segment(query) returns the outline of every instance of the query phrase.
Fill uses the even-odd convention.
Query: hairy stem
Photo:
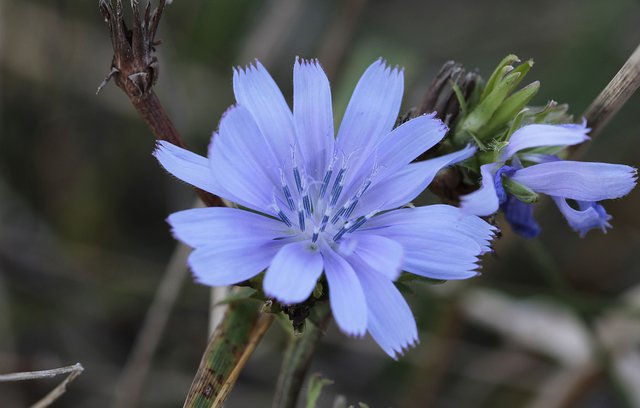
[[[223,320],[210,339],[184,404],[184,408],[216,408],[222,406],[248,359],[273,320],[273,314],[260,312],[257,308],[255,302],[245,301],[234,302],[229,306]]]
[[[296,404],[305,378],[318,343],[323,335],[331,317],[330,309],[328,303],[317,303],[313,311],[315,315],[313,319],[308,319],[304,332],[301,336],[291,336],[286,349],[276,387],[272,408],[294,408]]]

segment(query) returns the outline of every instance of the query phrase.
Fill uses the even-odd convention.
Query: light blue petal
[[[460,207],[465,214],[472,214],[480,216],[488,216],[497,212],[499,205],[499,201],[495,187],[494,176],[495,171],[500,167],[500,163],[491,163],[480,166],[481,176],[481,185],[479,189],[469,194],[461,196]]]
[[[373,159],[376,160],[381,168],[381,172],[386,174],[394,172],[408,164],[419,156],[442,140],[448,129],[444,123],[435,117],[435,114],[420,116],[408,121],[396,128],[390,133],[383,138],[377,147],[375,155]]]
[[[183,181],[210,193],[228,198],[225,190],[215,181],[215,177],[210,168],[208,160],[203,157],[165,141],[159,141],[153,154],[164,168],[174,176]]]
[[[261,63],[256,60],[254,64],[248,66],[244,69],[240,68],[234,70],[233,83],[234,94],[238,103],[248,109],[263,134],[282,163],[289,163],[291,156],[291,147],[296,143],[293,115],[282,94],[275,82]]]
[[[396,232],[410,235],[415,231],[434,231],[435,236],[440,234],[436,231],[446,234],[462,235],[472,239],[481,247],[483,253],[491,251],[490,243],[498,229],[477,216],[464,214],[460,209],[449,205],[438,204],[413,208],[405,208],[392,211],[375,216],[363,227],[362,231],[380,234],[392,233]]]
[[[171,225],[174,236],[191,247],[214,246],[229,241],[250,241],[262,244],[274,239],[287,236],[291,233],[284,223],[265,216],[250,212],[233,208],[210,207],[185,210],[171,214],[166,221]]]
[[[403,250],[402,245],[388,238],[378,235],[367,233],[356,233],[347,235],[341,242],[341,253],[349,255],[349,260],[353,259],[357,259],[368,266],[371,269],[383,275],[388,279],[395,280],[400,274],[403,261]]]
[[[296,59],[294,67],[294,117],[299,148],[304,158],[306,173],[315,179],[320,180],[332,157],[334,144],[334,136],[332,102],[329,81],[317,60]]]
[[[300,241],[284,245],[276,255],[266,272],[263,284],[265,294],[273,297],[285,304],[299,303],[307,299],[312,292],[323,270],[323,262],[322,257],[317,247],[311,249],[309,241]]]
[[[608,228],[613,228],[609,222],[612,218],[601,205],[595,202],[578,202],[580,209],[575,209],[570,206],[565,198],[559,197],[552,197],[554,201],[572,229],[579,233],[580,237],[584,237],[591,229],[599,229],[605,234]]]
[[[367,325],[367,305],[362,287],[356,274],[351,266],[342,256],[337,254],[329,245],[325,244],[321,247],[325,268],[325,273],[329,286],[329,295],[332,312],[337,324],[344,333],[353,336],[360,336],[364,335]]]
[[[365,215],[375,210],[380,211],[396,208],[409,203],[427,188],[439,171],[446,167],[467,159],[475,154],[476,148],[472,146],[468,146],[462,150],[432,159],[407,165],[395,173],[389,175],[384,179],[374,183],[371,187],[363,196],[354,212],[354,216]]]
[[[482,252],[473,244],[473,240],[462,236],[456,237],[456,241],[446,243],[423,234],[418,236],[403,236],[397,235],[393,237],[405,246],[405,258],[403,269],[408,272],[433,279],[454,280],[466,279],[478,275],[479,263],[478,255]],[[459,250],[462,245],[467,245],[464,251]]]
[[[478,257],[489,250],[489,244],[495,233],[495,228],[476,216],[466,216],[457,208],[443,205],[396,210],[373,218],[362,232],[379,234],[399,242],[404,248],[403,270],[422,276],[438,279],[463,279],[477,275]]]
[[[346,187],[347,191],[350,183],[354,183],[359,174],[363,163],[369,160],[380,140],[391,131],[399,113],[403,91],[403,71],[397,68],[392,69],[380,58],[366,69],[358,83],[350,100],[338,132],[336,143],[336,152],[349,158],[349,170]]]
[[[537,192],[555,196],[569,198],[582,201],[600,201],[606,199],[612,199],[621,197],[629,193],[635,185],[637,177],[636,170],[630,166],[604,163],[597,163],[570,161],[554,161],[531,166],[517,171],[511,178],[515,181]]]
[[[510,139],[508,144],[501,153],[500,161],[506,161],[519,151],[530,148],[548,146],[567,146],[579,144],[590,139],[587,134],[591,129],[586,127],[586,121],[581,124],[564,124],[558,125],[536,124],[528,125],[521,128],[514,132]]]
[[[215,246],[200,246],[189,256],[188,261],[197,282],[211,286],[233,285],[251,278],[267,268],[283,243],[279,241],[272,241],[259,245],[253,240],[236,240],[221,243]]]
[[[232,106],[223,116],[220,122],[218,133],[213,136],[209,148],[210,167],[220,175],[219,183],[236,197],[238,203],[258,211],[273,213],[272,207],[274,196],[282,199],[282,194],[280,178],[280,163],[276,153],[267,139],[259,129],[249,111],[241,106]]]
[[[408,304],[395,286],[388,278],[374,271],[355,267],[364,291],[368,308],[368,318],[367,327],[369,332],[374,339],[389,356],[396,359],[409,348],[414,346],[418,341],[418,335],[416,323]]]

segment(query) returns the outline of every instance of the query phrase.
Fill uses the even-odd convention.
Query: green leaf
[[[317,401],[321,393],[323,388],[327,385],[333,384],[333,381],[323,377],[317,373],[310,378],[309,383],[307,394],[307,401],[306,408],[316,408]]]

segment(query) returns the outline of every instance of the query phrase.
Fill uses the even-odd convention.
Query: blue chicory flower
[[[457,208],[445,205],[410,208],[404,207],[427,187],[440,169],[472,156],[476,149],[471,147],[424,162],[410,163],[442,139],[448,128],[432,115],[419,116],[393,129],[400,107],[403,90],[403,70],[389,68],[379,59],[367,69],[357,85],[335,138],[329,81],[318,62],[297,59],[294,66],[294,95],[292,112],[274,81],[259,62],[234,72],[233,85],[237,103],[224,114],[210,145],[207,159],[166,142],[160,142],[154,154],[164,168],[179,179],[236,203],[247,209],[225,208],[199,208],[174,213],[168,219],[176,237],[195,249],[188,260],[197,281],[207,285],[230,285],[249,279],[266,269],[263,285],[266,294],[285,304],[300,303],[310,296],[323,272],[328,283],[331,309],[339,328],[348,335],[362,336],[367,330],[386,352],[394,358],[417,341],[417,328],[410,309],[393,282],[403,270],[417,275],[438,279],[465,279],[476,275],[478,257],[490,250],[489,243],[496,229],[478,217],[465,215]]]
[[[482,179],[480,189],[461,198],[461,208],[465,213],[483,216],[491,215],[501,208],[513,229],[518,233],[528,238],[538,236],[540,229],[533,216],[532,205],[521,201],[506,192],[503,186],[504,179],[509,178],[535,192],[549,195],[556,204],[572,229],[579,233],[582,238],[590,229],[599,228],[604,232],[612,226],[608,223],[612,218],[598,202],[602,200],[619,198],[627,194],[634,188],[637,178],[637,170],[631,166],[603,163],[591,163],[563,160],[552,154],[540,154],[531,149],[543,147],[557,147],[557,153],[568,146],[579,144],[589,139],[586,123],[578,124],[547,125],[539,124],[527,125],[514,132],[508,143],[501,151],[497,162],[482,165],[480,169]],[[573,200],[576,208],[570,204],[568,200]],[[531,164],[524,167],[523,162]]]

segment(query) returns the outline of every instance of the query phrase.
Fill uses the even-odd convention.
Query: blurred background
[[[86,370],[54,405],[61,407],[116,407],[116,393],[138,332],[176,245],[164,220],[172,212],[193,205],[194,191],[166,174],[151,155],[155,140],[124,94],[112,83],[96,96],[96,89],[109,70],[112,55],[109,37],[95,1],[55,0],[2,0],[0,12],[0,373],[46,369],[81,362]],[[373,407],[640,407],[640,189],[636,189],[629,197],[605,204],[615,227],[605,235],[595,230],[582,239],[572,232],[553,205],[540,205],[541,238],[529,241],[512,235],[506,225],[495,255],[486,256],[482,275],[470,281],[433,286],[418,284],[408,299],[419,322],[421,344],[395,363],[370,340],[349,340],[331,325],[310,368],[335,382],[322,393],[319,407],[331,407],[337,398],[352,404],[362,401]],[[319,57],[332,81],[335,111],[341,115],[359,75],[378,56],[406,68],[403,111],[418,105],[433,76],[445,61],[453,59],[487,77],[498,62],[510,52],[536,61],[528,78],[543,83],[534,103],[543,104],[551,99],[570,104],[570,111],[578,118],[640,42],[640,4],[637,0],[491,1],[244,0],[176,1],[166,9],[158,32],[160,77],[155,91],[192,149],[202,155],[223,111],[233,102],[232,67],[260,58],[289,98],[292,94],[292,67],[295,56]],[[182,404],[206,344],[210,290],[195,284],[186,276],[140,392],[139,407],[174,407]],[[269,407],[285,342],[284,331],[274,324],[244,369],[226,407]],[[640,166],[640,95],[636,94],[590,146],[585,159]],[[35,402],[63,379],[0,384],[0,407],[23,407]]]

